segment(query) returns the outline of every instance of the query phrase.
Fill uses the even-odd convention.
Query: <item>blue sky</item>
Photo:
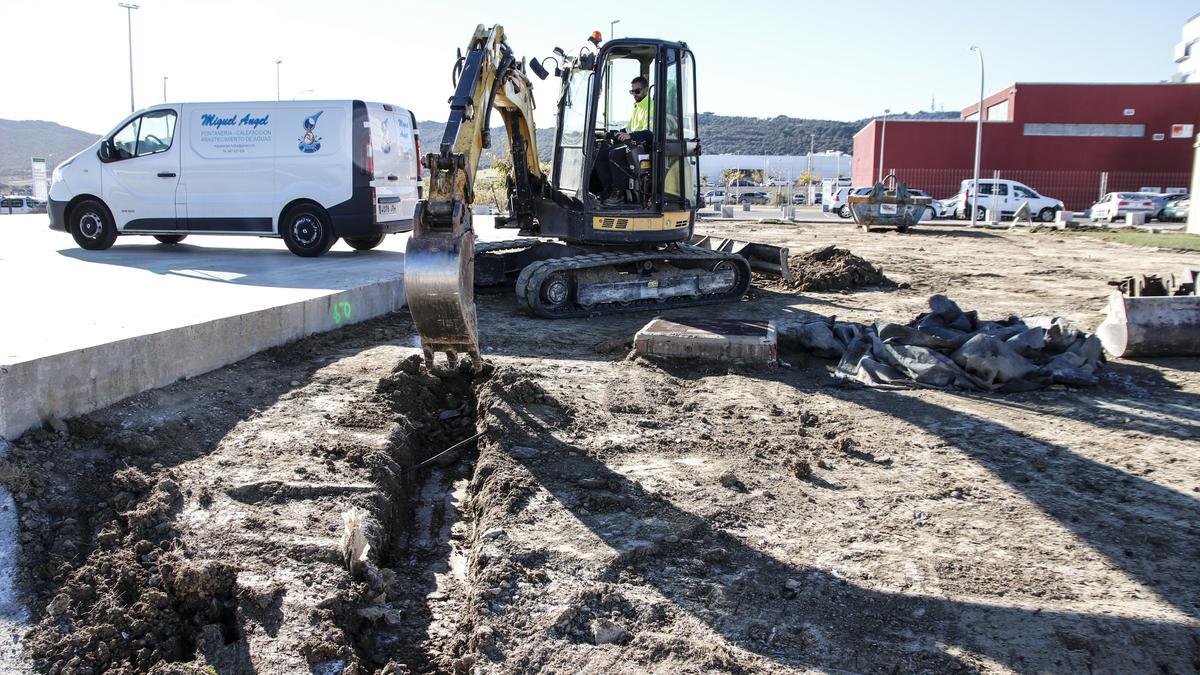
[[[133,17],[135,95],[138,108],[161,101],[164,75],[170,101],[273,100],[279,59],[282,98],[361,98],[395,103],[414,109],[419,119],[444,119],[455,48],[465,44],[477,23],[503,23],[519,56],[547,56],[554,46],[575,47],[594,29],[608,34],[610,20],[619,19],[615,33],[686,40],[697,55],[700,111],[763,117],[782,115],[847,120],[893,111],[929,109],[931,97],[947,110],[957,110],[978,96],[978,65],[968,46],[980,44],[986,57],[988,93],[1014,81],[1147,82],[1166,80],[1174,71],[1172,55],[1184,22],[1200,9],[1195,1],[1159,0],[1145,3],[1064,1],[953,2],[940,0],[898,2],[686,3],[591,3],[595,9],[558,3],[505,3],[458,0],[428,3],[361,1],[142,0]],[[100,134],[129,112],[129,84],[125,10],[113,0],[3,0],[4,41],[0,45],[9,85],[0,101],[0,119],[48,119]],[[536,86],[539,125],[551,124],[555,89],[549,80]]]

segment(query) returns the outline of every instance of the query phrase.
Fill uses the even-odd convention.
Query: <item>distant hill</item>
[[[838,150],[848,153],[852,151],[853,137],[870,119],[850,121],[819,120],[779,116],[772,118],[737,117],[702,113],[699,120],[704,152],[710,154],[777,155],[803,155],[809,150],[809,134],[815,134],[815,150]],[[0,178],[28,179],[31,156],[48,156],[52,166],[91,144],[98,136],[50,122],[32,120],[18,121],[0,119]],[[436,150],[444,130],[444,122],[423,121],[418,124],[425,154]],[[542,161],[549,162],[555,131],[552,126],[537,131],[538,148]],[[894,115],[891,119],[958,119],[958,113],[919,112]],[[492,134],[493,146],[489,151],[498,156],[508,155],[507,138],[500,127],[495,127]],[[491,165],[485,154],[484,166]]]
[[[853,146],[853,136],[873,118],[851,121],[820,120],[779,116],[769,119],[718,115],[703,112],[699,117],[699,123],[704,152],[709,154],[768,155],[803,155],[809,151],[810,134],[816,135],[813,145],[817,151],[835,150],[850,154]],[[444,131],[444,122],[423,121],[418,124],[424,153],[435,151]],[[555,128],[544,128],[537,131],[539,154],[543,161],[550,161]],[[961,116],[956,112],[919,112],[893,115],[889,119],[957,119]],[[493,153],[499,156],[507,155],[507,140],[500,127],[493,129]]]
[[[30,175],[30,158],[36,156],[48,158],[48,170],[94,142],[98,136],[52,122],[37,120],[24,120],[20,121],[0,119],[0,176],[28,180]]]

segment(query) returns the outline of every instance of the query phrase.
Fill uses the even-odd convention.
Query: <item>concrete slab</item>
[[[306,259],[294,256],[277,239],[194,236],[175,246],[158,245],[151,237],[123,237],[108,251],[84,251],[66,234],[49,231],[45,214],[0,216],[0,286],[9,300],[7,318],[0,330],[0,436],[13,438],[51,416],[67,417],[92,410],[145,390],[206,372],[291,340],[400,309],[404,305],[403,264],[406,235],[390,236],[375,252],[356,252],[341,242],[324,258]]]
[[[634,348],[637,353],[645,355],[738,362],[755,365],[772,366],[777,365],[777,336],[773,323],[766,321],[709,319],[705,318],[675,318],[671,320],[656,318],[635,334]]]

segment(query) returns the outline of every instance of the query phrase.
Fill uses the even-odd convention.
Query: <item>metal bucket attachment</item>
[[[1128,297],[1115,290],[1109,297],[1108,316],[1095,331],[1106,351],[1117,357],[1200,355],[1200,296],[1154,296]]]
[[[421,339],[421,345],[427,364],[434,366],[434,353],[445,352],[450,366],[455,366],[459,354],[470,354],[476,371],[483,366],[479,350],[473,282],[474,232],[468,227],[457,234],[450,232],[424,232],[408,240],[405,259],[405,284],[409,309]]]
[[[772,245],[693,234],[690,245],[711,250],[736,254],[746,259],[753,270],[779,277],[788,282],[793,282],[793,276],[788,265],[789,249]]]

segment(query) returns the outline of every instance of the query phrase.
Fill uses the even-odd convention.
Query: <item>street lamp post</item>
[[[168,76],[163,76],[163,102],[165,103],[167,100],[167,84]]]
[[[886,125],[888,114],[890,113],[890,109],[885,109],[882,124],[882,128],[880,146],[880,154],[879,181],[882,182],[884,178],[884,154],[886,142]]]
[[[621,22],[620,18],[610,21],[610,26],[609,39],[615,39],[615,25]]]
[[[275,63],[277,67],[277,101],[281,100],[280,99],[280,69],[281,59],[276,59]]]
[[[140,9],[139,5],[126,3],[118,3],[119,7],[127,9],[127,20],[128,38],[129,60],[130,86],[130,100],[131,112],[135,111],[134,100],[133,66],[132,55],[132,37],[131,18],[132,10]]]
[[[984,63],[981,50],[978,46],[971,46],[970,50],[977,54],[980,72],[980,85],[979,106],[977,112],[977,122],[972,190],[971,211],[971,227],[975,226],[978,212],[979,177],[980,171],[982,131],[984,88]]]

